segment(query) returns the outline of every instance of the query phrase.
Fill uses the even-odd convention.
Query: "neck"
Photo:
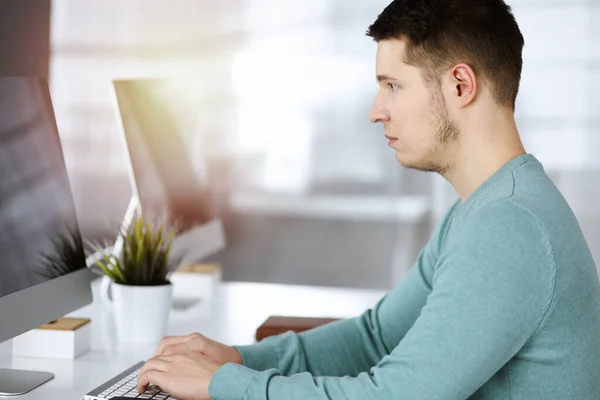
[[[476,129],[471,132],[464,131],[460,138],[456,151],[453,156],[454,160],[451,165],[443,175],[452,185],[461,198],[463,204],[472,193],[504,165],[511,160],[526,153],[519,136],[514,119],[511,114],[510,117],[498,118],[485,124],[478,124]]]

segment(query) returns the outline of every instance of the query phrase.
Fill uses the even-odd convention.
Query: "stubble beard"
[[[446,109],[444,100],[440,92],[435,91],[432,100],[433,119],[431,124],[436,131],[436,140],[435,144],[422,159],[414,162],[407,162],[399,159],[399,161],[404,167],[424,172],[434,172],[444,176],[452,166],[449,162],[440,160],[440,156],[445,148],[454,143],[460,136],[460,130],[450,118]]]

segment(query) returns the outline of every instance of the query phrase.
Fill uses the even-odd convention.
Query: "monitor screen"
[[[14,78],[0,78],[0,297],[8,295],[55,278],[61,277],[86,267],[84,250],[78,226],[76,213],[48,89],[46,81],[30,78]]]
[[[183,85],[180,81],[143,79],[114,81],[114,89],[131,169],[133,190],[139,199],[142,213],[176,225],[180,234],[193,228],[207,223],[214,217],[211,205],[211,197],[207,186],[197,174],[189,152],[189,143],[184,133],[185,127],[194,119],[188,114],[182,113],[182,108],[177,106],[178,89]]]

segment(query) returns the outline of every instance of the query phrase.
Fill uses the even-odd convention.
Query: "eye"
[[[389,89],[390,89],[390,91],[394,92],[399,86],[397,84],[393,83],[389,83],[387,84]]]

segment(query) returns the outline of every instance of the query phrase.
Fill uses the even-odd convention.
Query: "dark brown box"
[[[318,318],[300,317],[278,316],[271,316],[260,326],[259,326],[256,332],[256,342],[260,341],[267,337],[276,335],[290,331],[298,333],[338,320],[333,318]]]

